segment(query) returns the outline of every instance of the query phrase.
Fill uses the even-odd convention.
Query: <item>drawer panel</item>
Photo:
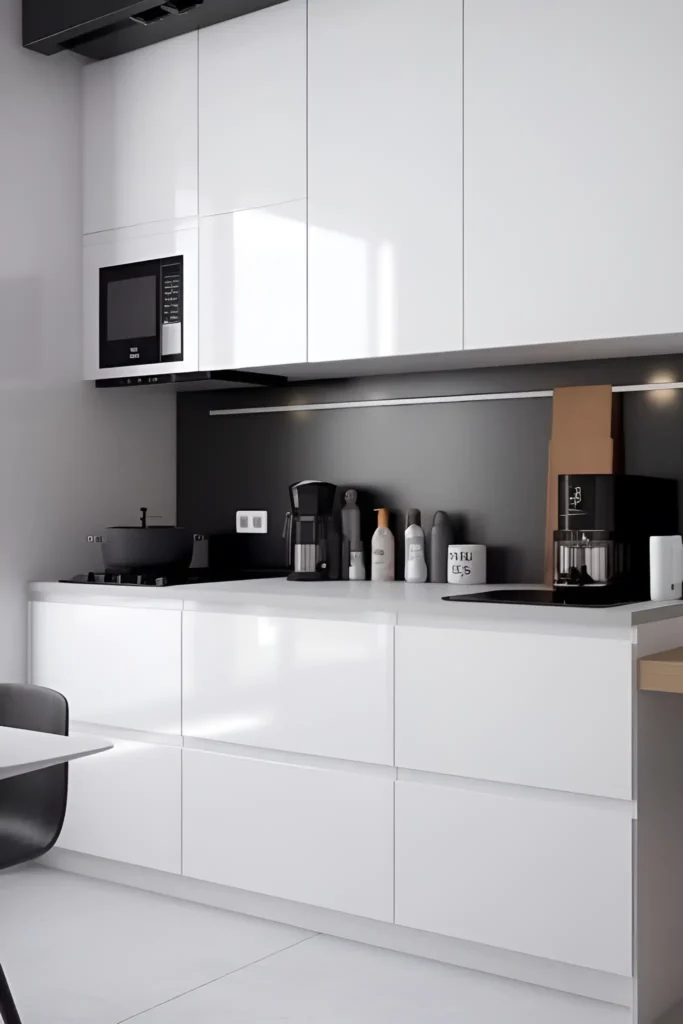
[[[452,775],[628,799],[632,797],[632,645],[626,641],[453,629],[406,627],[396,628],[396,762],[398,766]]]
[[[393,627],[373,624],[201,611],[183,613],[183,729],[186,736],[386,765],[393,764]]]
[[[393,919],[393,781],[347,771],[301,767],[186,749],[183,753],[183,873],[191,877],[388,922]]]
[[[181,735],[181,612],[132,607],[36,602],[32,604],[31,649],[32,683],[61,691],[69,702],[71,720],[150,732]]]
[[[527,954],[627,976],[632,974],[632,819],[614,809],[540,798],[484,794],[448,786],[401,782],[396,783],[396,923]]]
[[[69,850],[173,873],[181,873],[181,752],[179,748],[126,741],[113,738],[114,749],[69,765],[69,790],[65,823],[58,845]]]

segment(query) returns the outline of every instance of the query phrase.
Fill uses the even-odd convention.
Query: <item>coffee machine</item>
[[[340,579],[340,532],[335,517],[334,506],[337,489],[335,485],[321,481],[305,480],[289,486],[292,511],[287,514],[284,533],[289,565],[294,568],[287,579],[298,581],[315,581]]]
[[[566,602],[606,604],[627,601],[647,600],[649,596],[649,537],[655,535],[670,535],[679,533],[677,490],[677,481],[638,476],[599,474],[571,474],[559,476],[559,505],[558,528],[554,534],[554,591]]]

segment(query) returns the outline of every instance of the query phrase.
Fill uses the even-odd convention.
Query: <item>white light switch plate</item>
[[[236,533],[251,533],[266,534],[268,531],[268,513],[264,510],[256,511],[252,510],[248,511],[236,511]]]

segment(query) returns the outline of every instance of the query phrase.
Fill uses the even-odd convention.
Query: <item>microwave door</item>
[[[182,360],[182,256],[165,260],[153,260],[104,268],[100,269],[100,368],[129,367],[133,368],[168,361]]]

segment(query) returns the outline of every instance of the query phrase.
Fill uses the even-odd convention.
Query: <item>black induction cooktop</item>
[[[551,590],[543,590],[503,589],[501,590],[458,595],[450,595],[443,597],[443,601],[452,601],[486,603],[555,606],[588,608],[602,608],[617,607],[635,603],[633,598],[626,600],[614,600],[614,595],[610,596],[608,600],[588,599],[582,599],[573,591],[569,597],[559,592]]]

